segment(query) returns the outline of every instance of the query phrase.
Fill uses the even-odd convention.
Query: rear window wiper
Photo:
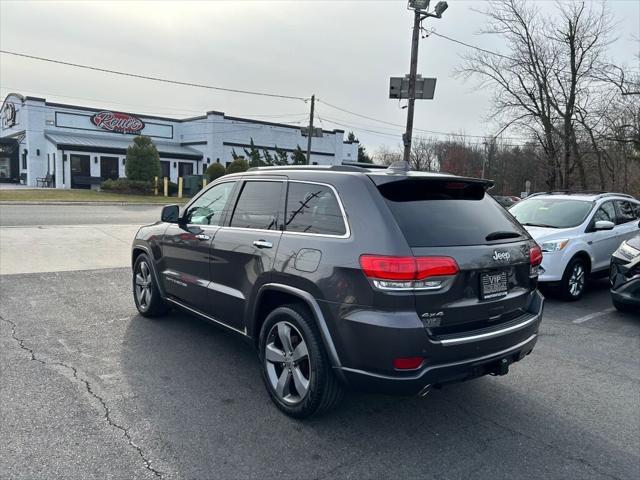
[[[515,238],[519,238],[523,236],[520,233],[512,231],[498,231],[488,234],[485,238],[486,241],[490,241],[502,239]]]
[[[548,228],[559,228],[555,226],[547,224],[531,223],[522,223],[522,225],[526,226],[530,226]]]

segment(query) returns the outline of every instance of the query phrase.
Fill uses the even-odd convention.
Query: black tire
[[[133,269],[132,280],[132,287],[135,305],[141,315],[148,318],[163,316],[170,308],[162,298],[157,286],[152,270],[151,262],[146,254],[140,254],[136,259]],[[144,296],[140,293],[144,290]]]
[[[588,270],[586,262],[581,258],[578,257],[571,260],[567,266],[560,284],[560,293],[565,300],[570,301],[576,301],[582,298],[587,284]]]
[[[619,312],[628,313],[638,313],[640,310],[640,308],[624,303],[612,298],[612,302],[614,306]]]
[[[312,317],[304,307],[294,304],[279,307],[270,312],[262,325],[259,341],[259,355],[263,380],[273,401],[280,410],[291,417],[300,419],[324,413],[335,407],[344,395],[343,387],[335,376],[321,340],[320,334]],[[275,345],[281,341],[279,326],[284,326],[290,330],[289,341],[290,351],[288,356],[284,343],[280,343],[282,352],[286,355],[283,362],[273,361]],[[307,389],[302,396],[297,391],[297,383],[292,368],[300,373],[304,371],[308,373]],[[309,359],[296,363],[295,354],[301,344],[305,344]],[[273,382],[276,378],[279,385],[283,375],[289,379],[284,381],[287,394],[279,394]],[[267,357],[267,344],[270,348],[270,361]]]

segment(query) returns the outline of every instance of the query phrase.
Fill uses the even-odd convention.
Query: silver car
[[[534,194],[511,207],[509,211],[528,231],[541,247],[543,252],[543,260],[539,270],[539,281],[559,288],[564,298],[571,301],[578,300],[583,295],[587,278],[593,275],[607,275],[609,268],[611,255],[622,242],[637,234],[640,230],[640,202],[630,195],[615,193],[588,193],[551,192]]]

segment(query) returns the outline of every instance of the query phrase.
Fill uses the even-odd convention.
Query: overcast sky
[[[1,1],[0,6],[0,45],[1,49],[124,71],[212,85],[306,97],[311,95],[342,108],[391,123],[404,124],[406,115],[399,102],[388,99],[388,78],[408,73],[412,14],[406,10],[406,0],[265,1],[151,2],[109,2]],[[181,117],[198,115],[210,110],[294,124],[306,124],[309,106],[300,101],[266,98],[169,85],[0,55],[0,96],[13,91],[54,101],[142,113]],[[489,107],[490,92],[477,89],[473,82],[465,83],[451,75],[466,48],[434,36],[421,40],[418,72],[438,79],[435,100],[417,101],[416,128],[474,135],[494,134],[499,126],[485,121]],[[441,20],[427,19],[425,26],[465,42],[496,51],[504,51],[499,39],[477,34],[485,18],[474,10],[487,6],[483,0],[448,0],[449,8]],[[353,130],[370,151],[383,144],[394,147],[400,143],[402,129],[350,115],[319,102],[316,111],[323,127]],[[607,3],[617,23],[617,40],[609,53],[616,62],[640,68],[633,56],[640,49],[640,0],[612,0]],[[553,11],[554,1],[538,0],[541,9]]]

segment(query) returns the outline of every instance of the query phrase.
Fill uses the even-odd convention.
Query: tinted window
[[[287,203],[286,226],[287,231],[333,235],[346,235],[346,228],[338,202],[332,190],[328,187],[314,184],[290,182],[289,186]]]
[[[451,246],[458,245],[474,245],[490,243],[487,239],[496,236],[502,242],[518,241],[528,236],[518,223],[494,200],[484,192],[484,187],[477,183],[425,180],[408,180],[384,184],[378,187],[411,247]]]
[[[189,208],[186,214],[186,220],[188,224],[209,225],[220,225],[221,217],[225,206],[233,188],[236,182],[227,182],[214,186],[201,195]]]
[[[272,182],[248,181],[244,186],[236,205],[231,222],[231,226],[235,227],[259,229],[274,230],[276,229],[277,216],[280,204],[282,182]]]
[[[546,198],[534,197],[517,203],[508,210],[521,224],[531,226],[540,226],[554,228],[571,228],[579,225],[585,220],[593,205],[590,201],[553,198],[545,197]]]
[[[615,223],[616,221],[616,215],[614,206],[612,202],[607,202],[603,204],[596,212],[593,219],[594,222],[601,221],[609,221]]]
[[[619,200],[615,202],[618,209],[618,224],[630,222],[636,220],[640,219],[640,206],[631,202],[627,201],[621,201]]]

